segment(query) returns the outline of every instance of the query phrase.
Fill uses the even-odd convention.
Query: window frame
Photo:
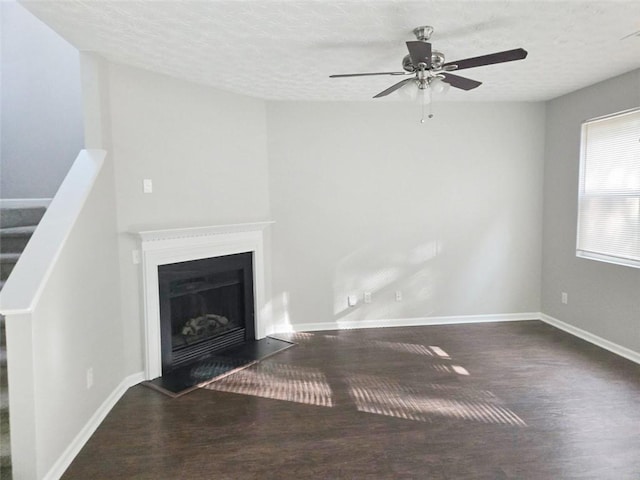
[[[640,191],[631,190],[629,193],[603,193],[598,195],[585,193],[585,183],[586,169],[585,165],[587,153],[587,130],[590,125],[605,120],[628,115],[640,114],[640,106],[622,111],[585,120],[581,124],[579,171],[577,214],[576,247],[576,257],[635,268],[640,268],[640,259],[628,258],[595,251],[590,251],[580,247],[581,243],[581,232],[583,224],[583,198],[588,197],[593,198],[598,197],[602,198],[629,197],[633,198],[640,197]],[[640,231],[638,231],[636,240],[640,246]]]

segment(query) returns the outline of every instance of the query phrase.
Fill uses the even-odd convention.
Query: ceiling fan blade
[[[411,72],[377,72],[375,73],[364,73],[344,74],[340,74],[330,75],[329,79],[330,78],[355,77],[364,76],[389,75],[405,75]]]
[[[379,98],[387,95],[402,87],[406,84],[412,81],[415,81],[413,77],[402,80],[383,91],[374,96],[373,98]]]
[[[443,68],[452,65],[457,65],[456,71],[457,70],[487,65],[519,60],[526,58],[528,52],[521,48],[501,52],[470,58],[464,59],[443,64]]]
[[[470,90],[476,88],[482,84],[482,82],[455,75],[448,73],[441,73],[445,77],[441,80],[448,83],[452,86],[464,90]]]
[[[423,63],[426,64],[427,68],[431,68],[431,61],[432,51],[431,44],[427,42],[419,41],[407,41],[406,44],[408,49],[412,64],[417,68],[419,63]]]

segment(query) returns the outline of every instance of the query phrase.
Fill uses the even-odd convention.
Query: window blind
[[[640,268],[640,108],[609,116],[587,121],[582,124],[577,239],[577,256],[631,266]]]

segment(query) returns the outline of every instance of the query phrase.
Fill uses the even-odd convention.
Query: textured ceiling
[[[466,70],[461,74],[485,83],[469,93],[451,88],[447,100],[494,101],[533,101],[546,100],[640,67],[640,24],[640,1],[551,1],[465,1],[363,1],[302,0],[296,1],[249,0],[203,1],[26,0],[21,3],[79,49],[98,52],[112,61],[131,65],[233,92],[274,100],[366,100],[397,81],[398,76],[329,79],[329,74],[380,71],[401,71],[401,59],[406,53],[405,41],[415,39],[411,30],[418,25],[432,25],[436,30],[430,41],[449,61],[521,47],[529,51],[527,60]]]

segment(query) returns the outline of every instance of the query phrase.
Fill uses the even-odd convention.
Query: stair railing
[[[39,302],[56,267],[57,262],[102,168],[107,153],[102,150],[82,150],[79,154],[22,254],[0,294],[0,314],[4,315],[6,323],[12,466],[15,478],[38,479],[48,477],[57,453],[51,449],[51,442],[43,437],[43,430],[39,424],[47,407],[47,401],[39,387],[42,383],[42,369],[38,362],[38,349],[46,339],[37,334],[37,320],[43,321],[50,312],[42,312]],[[55,273],[56,283],[64,273],[59,271]]]

